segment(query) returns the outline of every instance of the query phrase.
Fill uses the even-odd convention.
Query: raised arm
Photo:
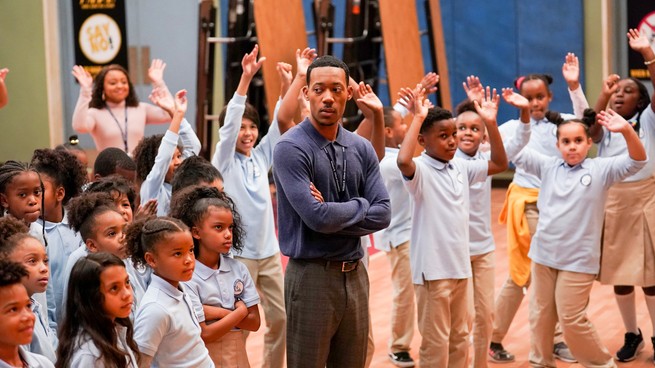
[[[8,94],[5,81],[7,75],[10,69],[4,68],[0,70],[0,109],[7,105],[8,101]]]
[[[645,161],[647,157],[646,151],[637,134],[630,124],[626,120],[613,110],[608,108],[607,110],[601,111],[597,120],[599,124],[607,128],[610,132],[621,133],[625,139],[630,158],[636,161]]]
[[[637,29],[630,29],[627,34],[630,47],[635,51],[640,53],[644,59],[644,63],[649,71],[651,82],[655,88],[655,53],[651,47],[649,39],[644,33],[640,33]],[[651,97],[651,109],[655,110],[655,92]]]
[[[165,83],[164,78],[164,71],[166,67],[166,63],[160,59],[153,59],[148,70],[148,76],[151,82],[153,90],[159,90],[164,91],[173,98],[171,93]],[[149,104],[144,104],[146,109],[146,124],[160,124],[170,122],[173,115],[168,112]]]
[[[89,114],[89,104],[92,97],[93,77],[81,66],[77,65],[73,67],[72,73],[80,85],[80,92],[73,115],[72,122],[72,126],[75,131],[79,133],[89,133],[94,130],[96,122]]]
[[[516,131],[512,133],[508,141],[503,142],[507,157],[511,162],[517,156],[529,141],[531,131],[529,121],[525,122],[522,119]],[[524,97],[518,93],[514,92],[512,88],[503,88],[502,93],[503,99],[511,105],[523,111],[529,109],[529,101]]]
[[[384,158],[385,150],[384,121],[383,105],[379,98],[373,91],[370,85],[360,82],[353,90],[357,92],[354,98],[357,105],[366,118],[360,124],[356,133],[371,142],[375,151],[379,161]]]
[[[579,82],[579,61],[577,56],[572,53],[568,53],[565,58],[565,61],[562,67],[562,74],[567,83],[570,97],[572,102],[574,114],[577,118],[582,118],[585,109],[590,107]]]
[[[485,91],[483,86],[479,78],[475,75],[467,76],[466,81],[462,83],[463,87],[468,99],[471,101],[476,101],[480,102],[484,99],[485,95]]]
[[[611,74],[604,80],[602,85],[601,92],[593,109],[598,113],[599,113],[607,108],[610,99],[613,93],[615,93],[618,87],[618,83],[620,79],[620,76],[616,74]],[[590,126],[589,131],[590,135],[594,143],[599,143],[603,137],[603,130],[601,124],[595,123]]]
[[[296,49],[296,75],[292,82],[287,92],[284,96],[277,117],[278,125],[282,134],[295,125],[293,119],[298,109],[298,96],[303,87],[306,85],[306,76],[307,70],[312,61],[316,58],[316,50],[311,48],[306,48],[303,50]]]
[[[502,92],[504,100],[509,104],[519,109],[520,113],[520,121],[525,124],[530,123],[529,103],[527,99],[521,95],[514,92],[512,88],[503,88]]]
[[[490,159],[488,162],[488,175],[492,175],[506,170],[508,166],[508,162],[502,139],[498,130],[497,121],[497,115],[500,98],[495,89],[491,90],[487,85],[486,90],[481,101],[473,100],[477,112],[485,124],[491,148],[490,155]]]
[[[418,94],[412,90],[407,88],[402,88],[399,94],[400,98],[399,103],[411,113],[414,115],[410,126],[407,131],[399,151],[397,159],[397,164],[403,176],[410,179],[414,177],[416,166],[413,160],[414,154],[416,147],[421,126],[428,112],[430,102],[424,96],[424,89],[418,85]]]

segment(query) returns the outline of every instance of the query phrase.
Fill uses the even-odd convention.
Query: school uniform
[[[45,238],[43,234],[44,230],[43,226],[37,221],[30,223],[28,233],[35,238],[44,245],[47,253],[47,248]],[[48,301],[47,292],[42,292],[40,293],[36,293],[31,296],[32,299],[39,302],[41,306],[48,306]],[[53,331],[57,331],[57,326],[55,322],[47,315],[48,324]]]
[[[410,197],[403,183],[402,175],[396,163],[399,148],[386,147],[384,157],[379,165],[382,179],[389,194],[391,205],[391,221],[388,228],[373,234],[375,248],[386,252],[391,268],[391,276],[393,291],[393,301],[391,313],[391,334],[389,340],[389,351],[393,353],[409,351],[414,330],[415,302],[412,280],[410,261],[411,213]]]
[[[455,158],[446,164],[429,156],[425,152],[414,160],[416,168],[413,178],[405,178],[404,182],[413,204],[410,259],[418,310],[418,324],[422,337],[419,359],[424,366],[465,366],[468,358],[467,296],[468,280],[471,276],[471,267],[468,244],[469,234],[469,184],[484,182],[488,173],[488,162],[479,160],[470,161]],[[439,214],[434,213],[435,208],[440,209]]]
[[[258,145],[251,150],[249,157],[236,151],[236,145],[245,107],[247,97],[235,93],[227,107],[224,124],[219,130],[220,140],[217,144],[211,162],[221,173],[224,179],[225,192],[232,198],[241,217],[245,235],[242,252],[235,258],[245,264],[263,297],[262,307],[266,318],[267,330],[264,346],[264,364],[276,367],[283,365],[286,345],[286,314],[284,304],[284,293],[283,274],[280,256],[280,250],[275,227],[273,209],[268,178],[268,173],[273,163],[273,150],[281,136],[276,117],[281,101],[277,101],[273,120],[266,135],[262,137]]]
[[[201,338],[201,329],[190,298],[181,282],[178,289],[169,283],[153,273],[150,283],[137,312],[134,325],[134,338],[139,348],[140,352],[153,357],[152,367],[168,367],[172,366],[187,367],[215,367]]]
[[[152,269],[148,266],[135,266],[130,257],[123,260],[129,278],[133,293],[133,300],[132,311],[130,317],[133,321],[138,307],[144,296],[152,276]]]
[[[104,368],[106,366],[101,358],[101,353],[95,344],[87,334],[86,334],[79,338],[70,361],[70,367],[87,367]],[[127,344],[126,337],[127,327],[116,325],[117,343],[117,347],[128,355],[126,356],[127,368],[138,368],[138,362],[135,354]]]
[[[35,321],[33,331],[33,335],[31,343],[23,346],[27,351],[44,356],[54,364],[56,361],[56,350],[58,342],[56,331],[52,330],[49,325],[46,309],[37,301],[33,298],[31,298],[32,305],[31,308],[35,316]]]
[[[469,286],[469,328],[473,328],[474,361],[473,367],[487,367],[488,350],[493,326],[494,292],[495,278],[495,246],[491,226],[491,177],[487,176],[485,181],[469,185],[469,246],[472,275],[471,282]],[[475,155],[470,156],[458,149],[455,156],[465,160],[477,160],[488,162],[490,157],[489,153],[478,150]]]
[[[65,274],[68,258],[74,251],[84,244],[79,233],[72,230],[69,225],[66,213],[64,213],[63,221],[56,223],[40,220],[36,221],[45,227],[46,236],[48,240],[48,246],[46,249],[49,261],[50,271],[50,278],[46,292],[48,301],[48,315],[50,320],[55,324],[54,327],[61,322],[64,294],[64,280],[66,280]]]
[[[54,364],[46,358],[44,356],[27,351],[24,347],[20,346],[18,348],[18,352],[21,358],[25,364],[25,367],[30,368],[54,368]],[[0,368],[15,368],[4,361],[0,359]]]
[[[655,160],[649,160],[645,167],[635,174],[614,185],[610,189],[605,209],[601,265],[599,280],[602,284],[615,285],[630,285],[648,287],[655,285],[655,179]],[[639,120],[640,126],[638,134],[647,152],[649,158],[655,157],[655,114],[650,104],[643,112]],[[628,152],[625,140],[621,134],[611,133],[604,128],[603,139],[598,143],[599,157],[614,157]],[[636,114],[630,121],[637,121]]]
[[[75,264],[79,259],[88,256],[89,252],[85,244],[76,249],[73,253],[70,254],[67,262],[63,277],[63,284],[62,282],[63,294],[61,316],[60,318],[63,320],[66,307],[65,308],[68,292],[69,282],[71,273],[73,268]]]
[[[199,322],[211,323],[214,321],[206,321],[202,305],[210,305],[226,309],[233,310],[237,299],[243,301],[247,308],[260,304],[260,299],[253,281],[246,266],[240,262],[225,255],[220,255],[220,265],[218,269],[213,269],[196,260],[193,278],[186,285],[192,300],[195,312]],[[216,341],[206,344],[210,356],[216,365],[222,367],[250,367],[243,337],[238,328],[234,328],[231,332]]]
[[[192,128],[186,119],[183,119],[179,131],[179,135],[169,130],[167,130],[163,137],[153,166],[149,174],[141,185],[140,192],[141,203],[144,204],[151,199],[157,199],[157,216],[167,216],[170,210],[170,203],[172,192],[172,188],[171,184],[165,182],[165,178],[175,151],[178,146],[178,139],[182,144],[182,159],[199,154],[201,147],[200,142]]]
[[[571,167],[561,158],[548,157],[530,149],[524,149],[513,161],[520,167],[542,179],[538,202],[540,215],[537,230],[531,241],[529,256],[532,260],[533,286],[534,297],[530,301],[530,325],[532,334],[530,360],[532,366],[554,367],[553,346],[555,323],[559,320],[566,341],[572,353],[582,366],[615,367],[612,356],[602,344],[593,326],[585,314],[592,285],[600,266],[600,241],[604,207],[608,189],[614,183],[636,173],[645,165],[647,161],[636,161],[625,155],[609,158],[586,159],[578,165]],[[531,129],[528,124],[519,128],[524,131]]]

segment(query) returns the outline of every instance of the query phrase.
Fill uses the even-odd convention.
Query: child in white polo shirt
[[[471,266],[469,254],[469,185],[486,181],[487,176],[504,171],[508,163],[496,123],[499,97],[487,87],[485,96],[481,102],[475,102],[476,110],[484,122],[489,134],[491,149],[491,160],[464,160],[454,157],[457,149],[457,130],[451,112],[440,108],[429,108],[430,103],[423,95],[422,91],[417,94],[407,89],[400,90],[402,104],[415,115],[398,154],[397,163],[404,177],[413,205],[410,259],[418,309],[418,323],[422,338],[419,358],[422,366],[437,367],[463,367],[467,365],[468,352],[467,303],[468,280],[471,276]],[[419,158],[413,159],[417,141],[426,149]]]
[[[556,112],[547,114],[548,119],[557,125],[557,145],[562,158],[548,157],[528,147],[524,148],[517,156],[510,155],[510,159],[519,167],[541,179],[542,184],[538,200],[540,214],[536,232],[532,239],[529,254],[532,261],[533,289],[534,295],[530,302],[530,326],[532,334],[530,357],[531,364],[535,366],[555,366],[552,345],[555,326],[558,319],[566,341],[573,355],[581,365],[589,367],[615,367],[611,353],[600,343],[600,338],[586,315],[586,311],[592,286],[600,267],[600,240],[603,221],[603,211],[609,188],[612,184],[638,172],[647,162],[646,152],[637,134],[628,122],[613,111],[601,112],[599,122],[609,131],[622,134],[626,141],[628,154],[605,158],[586,159],[587,154],[592,144],[588,128],[596,119],[595,113],[588,108],[582,120],[573,119],[564,121]],[[528,109],[528,100],[506,88],[502,94],[510,103],[522,109]],[[530,124],[520,124],[514,139],[518,140],[520,146],[526,146],[530,136]]]

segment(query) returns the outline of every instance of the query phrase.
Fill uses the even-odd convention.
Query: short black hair
[[[258,128],[260,125],[260,119],[259,114],[255,106],[251,104],[246,102],[243,114],[241,119],[250,119]],[[224,126],[228,105],[223,107],[218,119],[219,127]]]
[[[128,156],[126,152],[118,148],[113,147],[109,147],[100,152],[97,157],[94,164],[94,174],[104,177],[112,175],[116,173],[116,169],[118,168],[135,171],[136,169],[136,163]]]
[[[181,189],[192,186],[204,183],[211,183],[218,179],[223,180],[221,173],[211,163],[201,156],[191,156],[182,162],[178,168],[177,168],[171,181],[172,193],[175,193]]]
[[[325,55],[317,58],[311,63],[307,70],[306,79],[308,86],[310,83],[310,76],[313,69],[321,67],[331,67],[340,68],[345,71],[345,82],[347,86],[350,78],[349,67],[341,60],[333,56],[329,55]]]
[[[91,193],[103,192],[111,195],[115,199],[121,195],[124,194],[127,198],[133,211],[136,211],[136,192],[131,182],[119,175],[113,175],[101,178],[97,181],[90,184],[86,191],[86,192]]]
[[[477,110],[476,110],[474,102],[468,99],[465,99],[457,105],[455,109],[456,115],[459,115],[465,112],[472,112],[477,114]]]
[[[28,272],[22,264],[2,259],[0,262],[0,287],[12,286],[12,285],[21,283],[23,278],[24,277],[28,276]]]
[[[428,110],[428,113],[422,123],[419,134],[424,134],[433,126],[440,121],[452,119],[453,117],[452,113],[448,110],[440,107],[433,107]]]

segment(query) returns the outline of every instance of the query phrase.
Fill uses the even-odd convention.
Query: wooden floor
[[[381,251],[371,255],[369,274],[370,278],[370,301],[374,336],[376,347],[372,367],[394,367],[387,358],[387,347],[390,329],[389,325],[390,319],[391,293],[390,270],[386,257]],[[613,353],[623,344],[623,325],[610,286],[603,286],[597,283],[593,286],[588,314],[609,351]],[[528,367],[529,340],[528,305],[526,297],[521,306],[508,335],[503,343],[506,349],[516,355],[516,363],[499,365],[490,364],[491,367]],[[497,248],[496,253],[497,264],[496,271],[496,293],[500,289],[508,274],[506,248],[506,235],[504,225],[499,225],[496,220],[503,203],[505,193],[505,189],[493,189],[492,198],[492,224]],[[250,335],[247,346],[250,362],[253,368],[260,367],[263,343],[264,323],[262,319],[262,326],[258,332]],[[640,327],[645,337],[652,336],[652,329],[642,293],[637,291],[637,316]],[[620,367],[652,367],[653,350],[650,339],[646,338],[646,347],[634,362],[620,363]],[[416,329],[411,348],[411,354],[416,360],[420,343],[420,335]],[[568,367],[572,365],[558,361],[558,367]]]

